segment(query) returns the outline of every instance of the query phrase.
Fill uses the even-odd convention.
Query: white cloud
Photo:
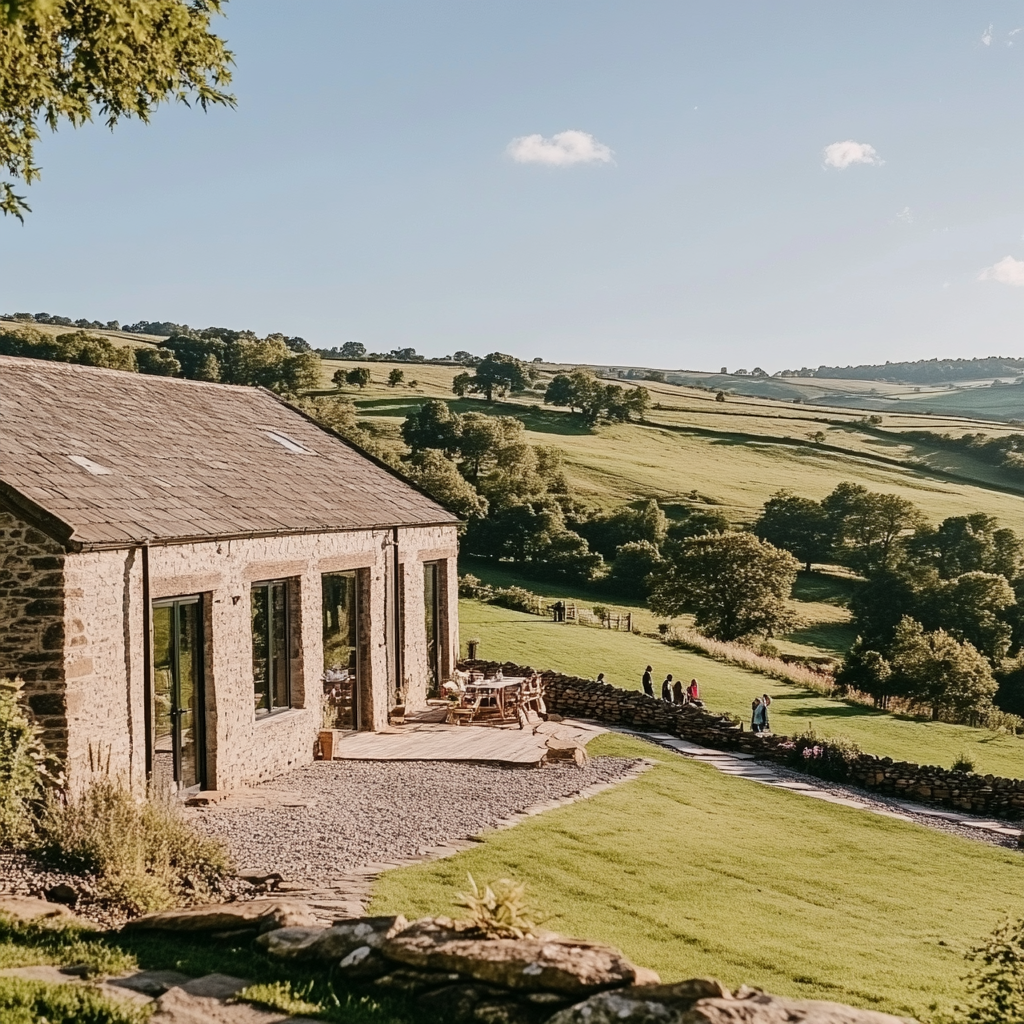
[[[978,275],[978,281],[993,281],[1017,287],[1024,287],[1024,260],[1018,260],[1008,255],[1003,259],[984,269]]]
[[[896,216],[897,220],[907,224],[913,224],[913,219],[912,212],[909,206],[905,206]]]
[[[848,140],[828,145],[824,150],[824,161],[827,166],[844,169],[851,165],[856,163],[880,165],[884,162],[878,155],[874,147],[869,144]]]
[[[993,40],[993,26],[991,23],[981,37],[981,42],[986,46],[990,46]]]
[[[599,142],[589,133],[577,130],[566,130],[546,139],[539,133],[512,139],[507,148],[508,154],[518,163],[539,163],[554,166],[568,166],[579,163],[612,162],[612,149]]]

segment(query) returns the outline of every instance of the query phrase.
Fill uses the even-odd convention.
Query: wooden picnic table
[[[466,693],[493,694],[495,698],[495,706],[502,720],[506,720],[506,699],[512,689],[520,691],[526,677],[507,677],[509,678],[477,680],[467,685]]]

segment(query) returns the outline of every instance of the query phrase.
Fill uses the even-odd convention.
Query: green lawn
[[[553,669],[594,679],[600,671],[614,685],[638,689],[645,664],[654,665],[657,685],[668,671],[685,680],[698,677],[703,698],[710,708],[748,718],[752,698],[766,691],[774,696],[770,719],[775,732],[795,734],[811,726],[822,736],[847,735],[867,752],[902,760],[949,767],[962,751],[974,759],[977,771],[1010,777],[1024,777],[1024,739],[981,729],[889,714],[866,706],[828,699],[801,687],[789,685],[640,636],[566,624],[473,601],[461,601],[460,606],[460,631],[463,641],[475,637],[481,639],[480,657],[493,660],[507,660],[541,669]]]
[[[658,970],[666,981],[711,974],[732,987],[744,982],[781,994],[831,999],[925,1018],[933,1004],[945,1010],[962,997],[963,952],[991,930],[1005,911],[1019,911],[1024,875],[1023,855],[722,775],[714,768],[670,755],[640,740],[604,735],[591,743],[591,753],[654,757],[660,764],[640,778],[580,803],[540,815],[506,831],[491,834],[482,845],[448,860],[386,873],[377,884],[372,913],[453,913],[453,894],[466,888],[466,872],[483,882],[507,876],[526,882],[536,907],[555,916],[549,926],[562,932],[617,945],[638,963]]]

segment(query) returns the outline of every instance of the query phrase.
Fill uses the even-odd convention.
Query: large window
[[[289,609],[290,602],[289,583],[286,579],[253,584],[251,594],[252,647],[255,711],[260,716],[291,705],[290,651],[291,629]]]
[[[359,662],[358,639],[358,574],[353,571],[325,574],[322,578],[323,644],[324,668],[324,727],[355,731],[359,726],[358,689],[358,668]]]
[[[440,652],[439,636],[440,630],[439,582],[441,577],[439,562],[427,562],[423,564],[424,580],[425,627],[427,651],[428,695],[436,695],[439,690],[441,669],[439,660]]]

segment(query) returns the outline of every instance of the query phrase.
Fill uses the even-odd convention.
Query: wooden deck
[[[598,726],[572,721],[557,723],[536,720],[522,730],[515,724],[492,724],[448,725],[443,722],[444,710],[439,710],[408,718],[406,724],[375,733],[359,732],[340,737],[334,745],[333,760],[441,761],[486,763],[514,766],[538,766],[548,752],[548,741],[555,737],[561,740],[584,743],[605,730]]]

